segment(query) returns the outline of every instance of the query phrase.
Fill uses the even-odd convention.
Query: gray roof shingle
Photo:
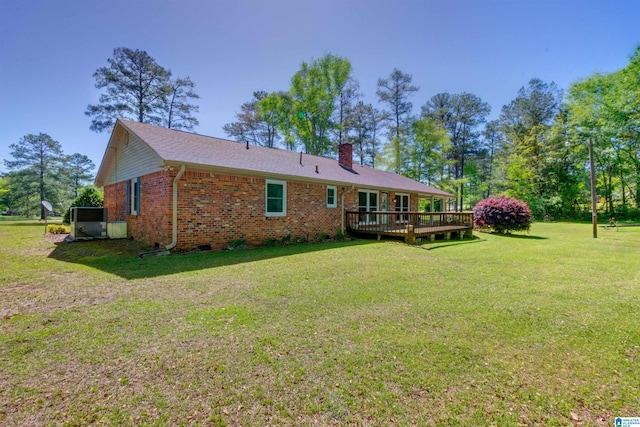
[[[451,194],[394,173],[382,171],[354,163],[352,170],[345,168],[335,159],[302,154],[302,162],[300,153],[282,149],[251,146],[247,149],[245,144],[203,135],[170,129],[127,120],[119,119],[119,123],[130,132],[136,135],[152,149],[166,162],[201,166],[239,172],[243,171],[271,176],[276,176],[341,184],[355,185],[361,187],[384,189],[417,193],[422,196],[453,197]]]

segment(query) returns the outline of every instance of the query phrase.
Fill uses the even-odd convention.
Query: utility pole
[[[593,147],[592,138],[589,136],[588,143],[589,150],[590,172],[591,200],[592,227],[593,229],[593,238],[597,238],[597,211],[596,188],[595,169],[593,151]]]

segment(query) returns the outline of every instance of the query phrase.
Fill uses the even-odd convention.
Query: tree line
[[[336,156],[339,144],[351,143],[357,163],[398,173],[455,194],[454,210],[465,210],[491,195],[502,194],[528,201],[536,218],[577,218],[589,209],[589,173],[586,141],[590,139],[594,147],[599,209],[608,215],[640,215],[640,46],[623,69],[607,74],[596,74],[571,85],[566,95],[553,83],[533,78],[519,90],[511,102],[503,106],[498,119],[487,121],[492,107],[478,96],[470,93],[438,93],[424,100],[418,111],[412,106],[421,89],[414,84],[412,75],[397,69],[377,81],[376,104],[365,103],[349,59],[330,54],[303,64],[292,77],[289,88],[270,92],[256,89],[251,100],[241,105],[234,122],[224,125],[223,130],[233,140],[268,147],[280,147],[322,156]],[[176,78],[144,51],[117,47],[106,66],[97,69],[94,74],[96,88],[103,90],[97,105],[89,105],[84,113],[91,118],[90,128],[96,132],[110,131],[119,117],[176,129],[192,130],[198,125],[195,84],[189,77]],[[63,204],[78,187],[92,179],[92,165],[76,153],[74,160],[62,154],[58,143],[46,134],[25,136],[11,147],[14,160],[4,162],[10,171],[0,179],[0,203],[29,213],[39,206],[35,194]]]
[[[94,163],[86,156],[78,153],[67,155],[63,151],[60,143],[47,134],[41,133],[37,135],[29,134],[21,138],[19,142],[9,146],[13,160],[5,160],[5,166],[10,170],[0,178],[0,204],[3,210],[9,210],[8,213],[29,216],[39,215],[44,219],[45,212],[41,202],[45,200],[50,202],[55,212],[62,214],[70,205],[72,200],[78,196],[80,190],[93,178],[92,171],[95,167]]]
[[[511,102],[503,106],[498,119],[487,121],[492,108],[478,96],[470,93],[437,93],[425,101],[418,112],[414,111],[412,102],[420,92],[411,75],[395,68],[387,77],[378,79],[376,92],[377,104],[365,103],[348,59],[330,54],[308,63],[304,62],[292,78],[289,89],[270,92],[258,89],[251,100],[241,105],[234,121],[222,127],[229,138],[266,147],[279,147],[324,156],[336,156],[338,144],[347,143],[353,144],[356,161],[362,164],[395,172],[456,194],[452,209],[465,210],[491,195],[502,194],[528,201],[536,218],[578,218],[589,210],[589,182],[587,140],[591,138],[594,144],[599,210],[607,215],[640,216],[640,125],[638,107],[640,96],[640,48],[636,48],[627,67],[609,74],[597,74],[572,84],[566,95],[553,83],[533,78],[519,90]]]

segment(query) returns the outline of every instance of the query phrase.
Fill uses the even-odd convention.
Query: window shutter
[[[127,215],[131,214],[131,181],[127,179],[126,184],[126,200],[125,198],[126,213]]]
[[[136,181],[136,195],[135,206],[135,210],[138,215],[140,215],[141,211],[140,201],[141,199],[140,195],[141,193],[141,180],[139,176]]]

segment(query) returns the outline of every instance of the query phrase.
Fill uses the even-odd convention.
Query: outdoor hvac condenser
[[[107,238],[107,208],[87,207],[72,207],[70,211],[70,237],[75,240],[103,239]]]

